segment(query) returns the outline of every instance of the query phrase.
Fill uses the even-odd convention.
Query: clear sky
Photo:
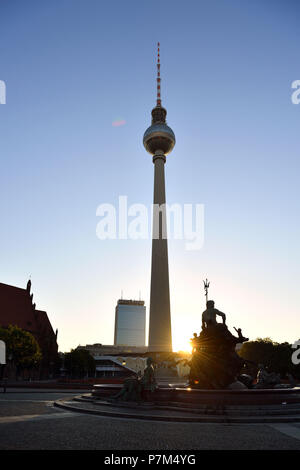
[[[123,298],[139,298],[139,292],[149,308],[151,240],[98,240],[96,208],[102,203],[118,204],[118,195],[127,195],[129,204],[140,203],[151,206],[153,191],[153,162],[142,146],[143,133],[150,124],[150,111],[155,104],[156,42],[161,42],[162,101],[168,112],[168,123],[175,132],[177,143],[166,164],[167,202],[205,204],[205,243],[200,251],[186,251],[184,241],[174,240],[169,243],[170,291],[174,349],[184,348],[194,331],[199,332],[205,302],[202,280],[208,277],[211,282],[210,296],[227,316],[229,327],[240,327],[250,339],[269,336],[274,340],[292,342],[299,338],[300,275],[299,162],[300,105],[291,103],[291,83],[300,78],[300,58],[299,1],[269,0],[143,1],[57,0],[41,1],[1,0],[0,5],[0,79],[6,83],[6,105],[0,104],[0,202],[1,220],[0,243],[0,282],[25,287],[30,274],[36,307],[47,311],[54,329],[58,328],[59,350],[64,351],[89,343],[111,344],[113,340],[114,309],[123,289]]]

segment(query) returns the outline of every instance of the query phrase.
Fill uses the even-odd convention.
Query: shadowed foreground
[[[126,420],[115,418],[107,418],[62,411],[52,407],[53,400],[75,396],[70,392],[23,392],[19,390],[14,394],[11,389],[7,394],[0,394],[0,449],[66,449],[143,450],[151,449],[172,450],[225,449],[275,449],[300,450],[300,424],[287,423],[267,425],[257,424],[251,425],[206,424],[190,423],[173,423]]]

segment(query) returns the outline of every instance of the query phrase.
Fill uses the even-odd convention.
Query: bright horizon
[[[275,341],[292,343],[299,338],[300,273],[299,150],[300,105],[291,101],[293,81],[300,80],[298,19],[300,7],[297,2],[227,1],[188,1],[185,8],[180,1],[126,2],[116,1],[113,5],[92,0],[66,0],[43,3],[16,0],[0,2],[0,37],[2,45],[0,79],[6,86],[6,104],[0,104],[1,170],[0,174],[1,246],[0,282],[25,288],[30,275],[37,310],[46,310],[54,330],[58,329],[59,350],[65,352],[82,344],[113,344],[115,306],[119,298],[144,299],[149,319],[151,240],[99,240],[96,234],[98,205],[106,203],[118,206],[119,196],[127,195],[129,205],[137,203],[150,207],[153,195],[153,163],[142,144],[143,135],[149,124],[156,97],[156,43],[160,41],[162,88],[162,105],[168,110],[167,121],[176,134],[176,145],[165,164],[167,204],[204,204],[204,244],[201,250],[187,251],[183,240],[170,240],[168,244],[173,350],[186,349],[193,334],[201,331],[201,314],[205,307],[203,279],[210,279],[209,296],[226,315],[229,328],[240,327],[247,338],[270,337]]]

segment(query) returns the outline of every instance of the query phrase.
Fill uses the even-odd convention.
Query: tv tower
[[[167,126],[166,121],[167,110],[161,106],[160,50],[160,43],[158,43],[157,68],[157,102],[151,113],[152,117],[152,121],[151,125],[145,132],[143,138],[143,143],[146,150],[153,156],[154,170],[154,207],[159,208],[159,217],[154,209],[153,214],[152,255],[151,281],[150,304],[149,338],[148,349],[151,352],[172,352],[171,320],[170,309],[169,276],[168,263],[168,247],[167,242],[165,181],[164,167],[166,160],[166,156],[173,150],[175,143],[175,136],[171,128]]]

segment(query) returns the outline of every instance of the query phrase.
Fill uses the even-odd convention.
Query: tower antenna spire
[[[160,44],[158,41],[157,46],[157,85],[157,106],[160,107],[161,107],[161,87],[160,68]]]

